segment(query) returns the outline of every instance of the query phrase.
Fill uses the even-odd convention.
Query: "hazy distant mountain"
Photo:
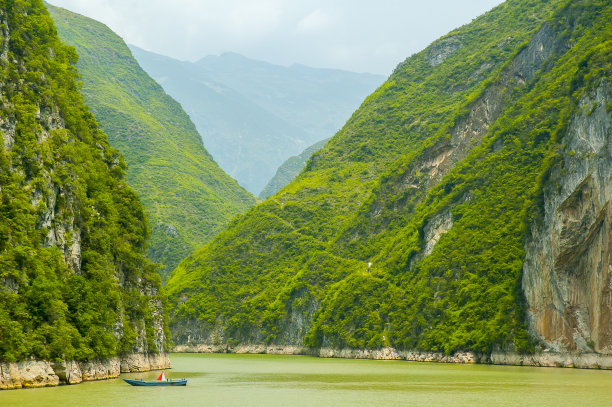
[[[238,54],[228,53],[218,56],[208,56],[196,62],[179,61],[131,46],[132,52],[142,67],[163,86],[169,94],[180,102],[191,117],[203,138],[205,146],[222,168],[252,193],[259,193],[272,177],[279,166],[289,157],[300,154],[306,147],[331,136],[342,126],[367,95],[383,82],[384,77],[370,74],[360,74],[338,70],[318,69],[298,65],[284,67],[249,59]]]

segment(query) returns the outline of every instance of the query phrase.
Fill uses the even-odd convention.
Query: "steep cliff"
[[[612,99],[612,85],[609,80],[602,80],[597,86],[584,94],[579,101],[576,113],[572,116],[558,161],[551,170],[550,178],[543,191],[544,216],[542,220],[533,225],[526,244],[526,257],[523,269],[523,289],[527,300],[529,321],[533,335],[541,341],[544,347],[557,351],[595,352],[612,355],[612,118],[609,104]]]
[[[164,301],[156,268],[144,255],[148,233],[146,216],[136,194],[124,183],[124,158],[109,145],[106,137],[85,105],[77,87],[76,52],[59,41],[53,22],[41,0],[17,1],[0,1],[0,136],[0,388],[49,385],[116,376],[122,371],[169,367],[167,352],[169,339]]]
[[[146,209],[152,231],[148,252],[150,260],[165,266],[159,271],[164,281],[182,259],[195,250],[207,243],[237,215],[244,212],[256,203],[256,199],[220,168],[205,148],[194,125],[180,105],[163,91],[161,87],[142,70],[121,38],[101,23],[66,10],[47,5],[62,41],[75,48],[80,57],[77,66],[83,83],[82,90],[85,101],[109,138],[110,145],[121,151],[128,165],[127,182],[138,194]]]
[[[612,6],[603,0],[565,1],[511,0],[451,33],[399,65],[388,81],[371,96],[324,148],[312,156],[301,175],[279,193],[230,225],[216,240],[180,264],[168,284],[173,313],[171,324],[177,344],[242,349],[251,345],[321,349],[322,354],[396,355],[421,361],[429,351],[439,360],[453,360],[453,353],[473,352],[460,360],[551,365],[610,366],[605,340],[612,330],[607,324],[610,229],[608,212],[610,169],[608,163],[610,106],[607,97],[610,68]],[[544,357],[514,358],[514,353],[544,352],[602,352],[585,358]]]

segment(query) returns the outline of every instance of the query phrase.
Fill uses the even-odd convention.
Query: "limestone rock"
[[[439,65],[457,50],[461,47],[461,41],[457,38],[453,36],[450,36],[439,41],[433,44],[429,51],[427,56],[429,64],[433,67]]]
[[[158,370],[170,368],[169,356],[165,354],[132,354],[106,359],[91,360],[86,362],[66,361],[53,363],[41,360],[32,360],[16,363],[0,363],[0,389],[14,389],[32,387],[56,386],[62,384],[77,384],[83,381],[89,381],[115,378],[124,372],[140,372],[152,370]]]
[[[34,387],[56,386],[60,382],[58,377],[48,362],[42,361],[31,360],[17,363],[0,363],[0,389],[12,389]]]
[[[58,376],[60,383],[67,384],[77,384],[83,382],[83,375],[80,368],[78,362],[72,361],[61,361],[63,362],[51,364],[56,375]]]
[[[556,352],[595,352],[612,355],[612,118],[606,108],[607,101],[612,100],[612,85],[604,80],[595,91],[587,95],[580,101],[581,113],[572,119],[566,138],[566,146],[561,164],[552,171],[551,179],[544,193],[544,218],[541,224],[534,224],[526,246],[526,257],[523,270],[523,290],[527,299],[530,328],[533,335],[541,341],[544,348]]]

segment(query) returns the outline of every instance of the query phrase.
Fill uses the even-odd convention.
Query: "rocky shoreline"
[[[58,363],[44,360],[32,360],[13,363],[0,363],[0,390],[54,386],[65,384],[75,384],[87,381],[110,379],[118,377],[121,373],[134,372],[140,372],[170,368],[170,362],[167,354],[134,354],[106,359],[91,360],[86,362],[70,361],[63,361]]]
[[[374,350],[360,349],[334,349],[330,348],[310,349],[302,346],[258,345],[240,345],[233,347],[224,345],[196,344],[194,345],[177,345],[171,351],[179,353],[218,353],[251,354],[298,355],[307,355],[328,358],[362,359],[383,360],[402,360],[420,362],[431,362],[469,364],[487,364],[521,366],[544,367],[580,368],[589,369],[612,369],[612,355],[593,353],[566,353],[544,352],[533,354],[520,354],[513,352],[494,352],[487,355],[470,352],[460,352],[450,355],[442,353],[418,351],[404,351],[389,347]]]

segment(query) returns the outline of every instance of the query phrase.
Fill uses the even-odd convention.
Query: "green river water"
[[[174,354],[170,358],[174,369],[167,371],[168,378],[188,378],[187,387],[133,387],[118,379],[50,388],[0,391],[0,406],[286,406],[561,406],[612,406],[612,371],[479,365],[465,365],[384,361],[329,359],[301,356],[194,354]],[[121,377],[153,379],[160,373],[150,372],[139,374],[126,374]]]

